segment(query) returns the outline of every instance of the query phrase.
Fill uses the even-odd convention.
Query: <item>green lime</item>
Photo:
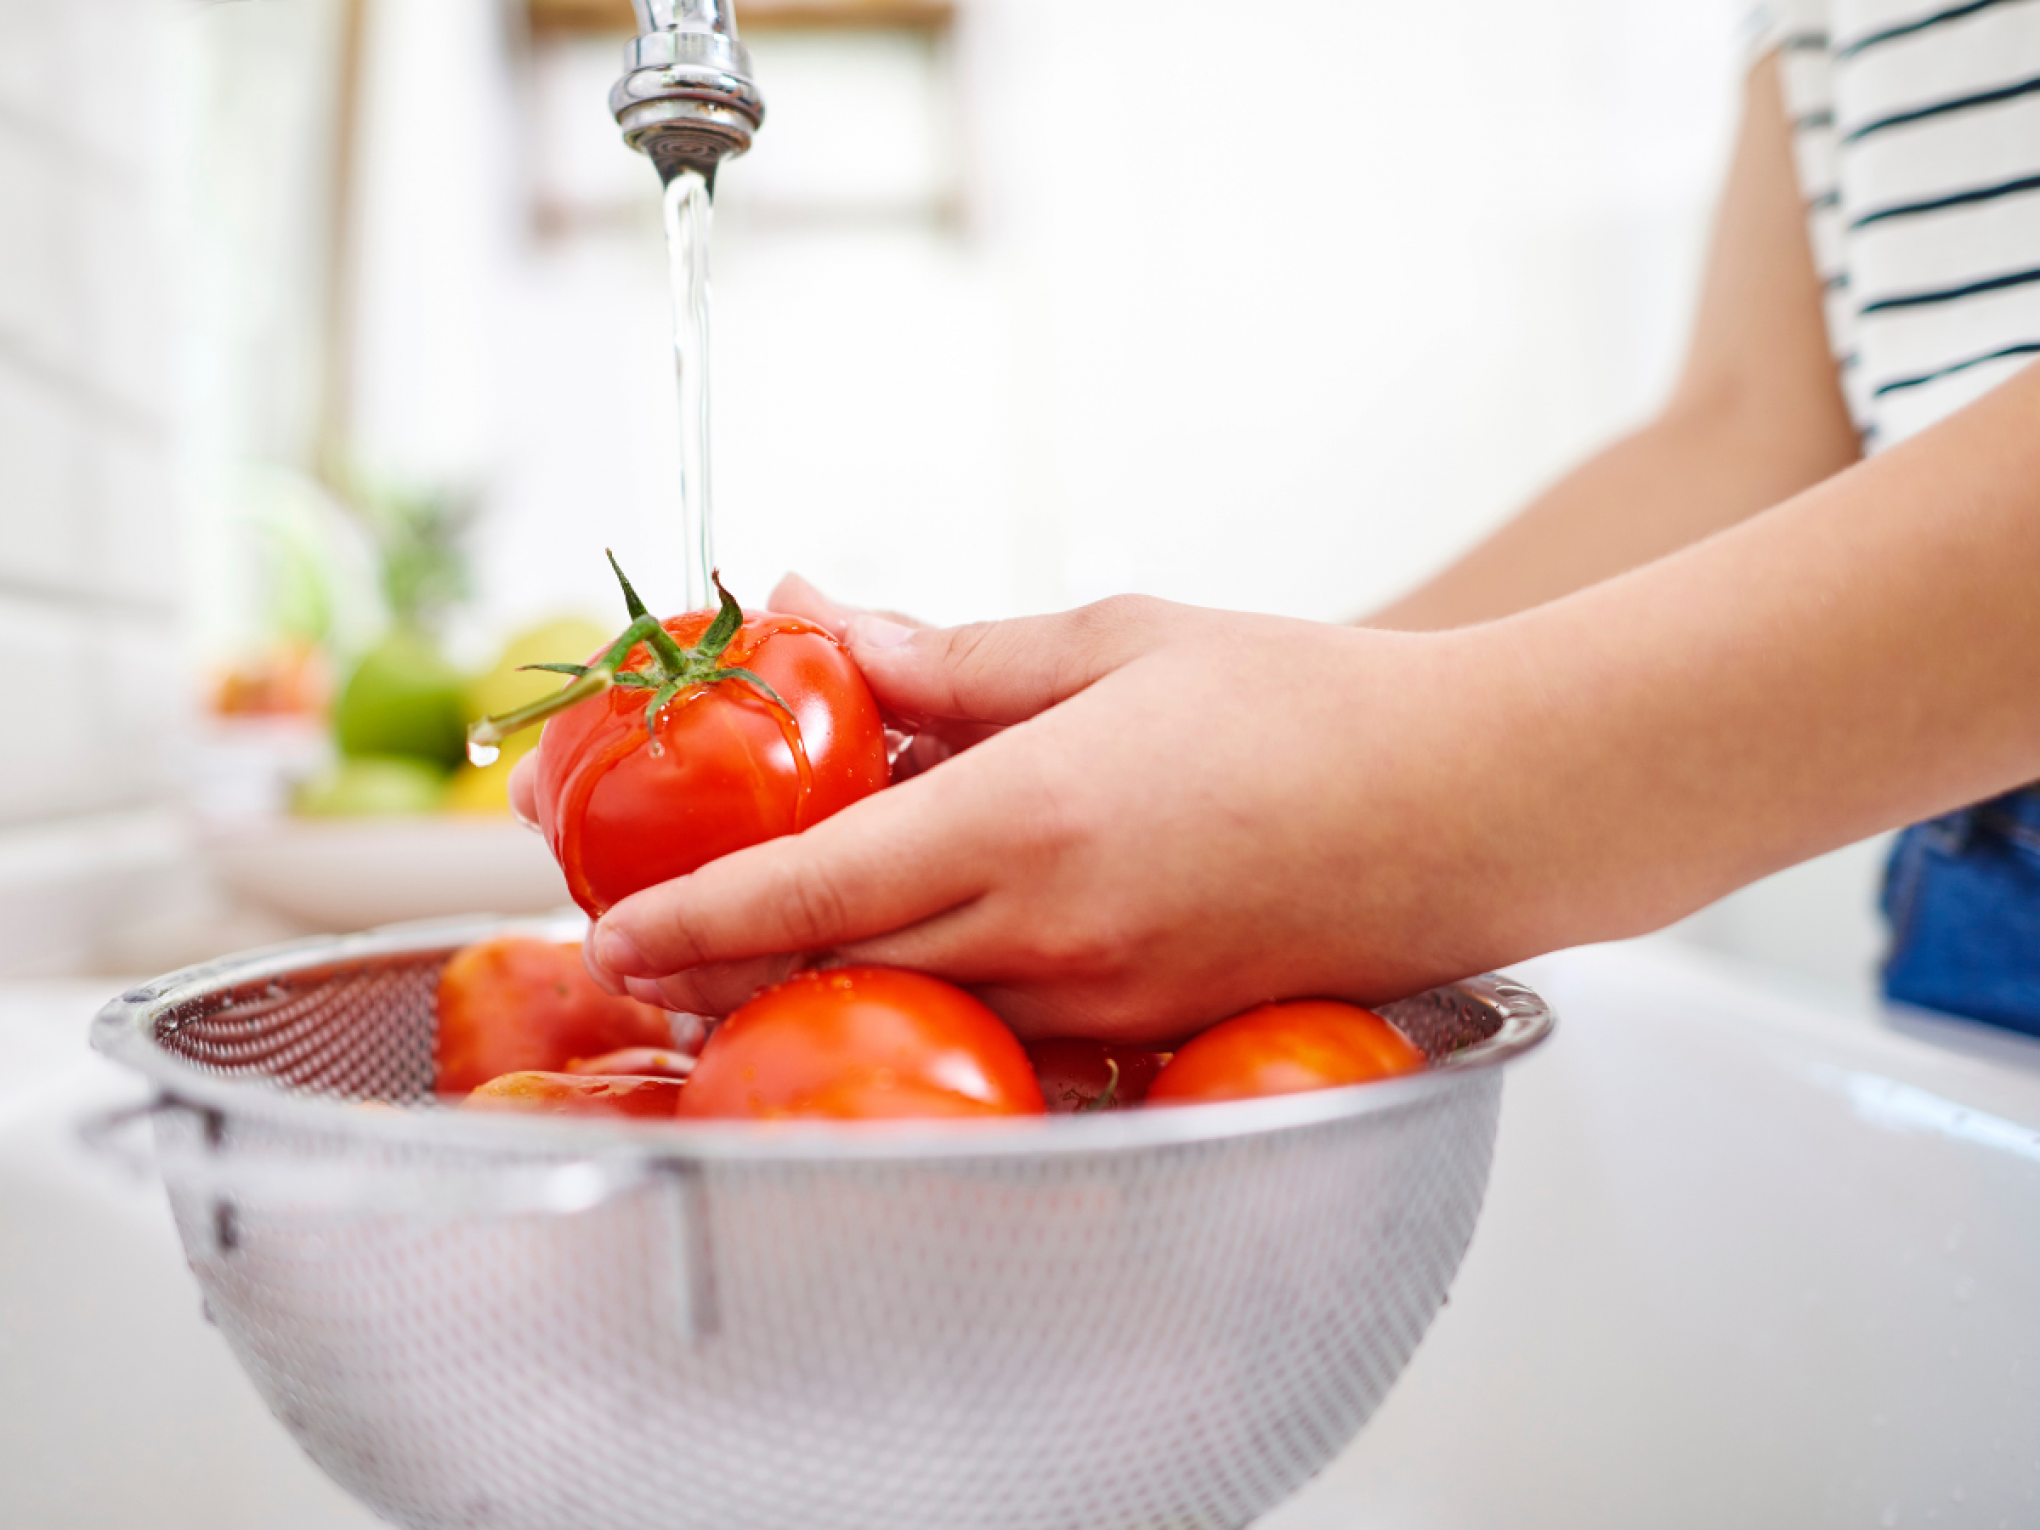
[[[400,756],[368,756],[341,759],[333,769],[299,789],[293,807],[301,815],[327,817],[432,813],[441,806],[447,786],[444,772],[420,759]]]
[[[362,659],[341,694],[334,713],[335,736],[342,753],[349,756],[407,756],[450,770],[465,758],[465,730],[469,720],[464,678],[441,654],[431,640],[414,629],[398,628],[389,633]]]

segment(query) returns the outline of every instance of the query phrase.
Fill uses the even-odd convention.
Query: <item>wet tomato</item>
[[[853,967],[804,973],[761,993],[732,1014],[710,1038],[687,1084],[679,1112],[683,1117],[868,1119],[1043,1114],[1045,1105],[1026,1053],[998,1016],[965,991],[921,974],[888,968]]]
[[[1060,1038],[1028,1042],[1025,1049],[1036,1073],[1048,1110],[1053,1113],[1076,1113],[1127,1108],[1141,1103],[1171,1054],[1087,1039]]]
[[[553,666],[575,677],[558,693],[509,715],[485,719],[469,732],[472,747],[486,751],[520,728],[546,722],[538,749],[536,795],[539,823],[579,906],[596,918],[629,894],[692,871],[710,860],[771,838],[799,832],[887,785],[890,774],[881,715],[865,681],[842,645],[824,629],[793,616],[744,612],[719,584],[720,610],[694,612],[660,621],[651,617],[618,569],[632,623],[610,648],[583,666]]]
[[[577,1057],[597,1057],[624,1047],[673,1047],[672,1017],[652,1006],[602,993],[585,971],[578,946],[515,936],[482,941],[457,952],[442,971],[437,990],[438,1025],[434,1047],[435,1087],[441,1093],[464,1094],[501,1075],[529,1071],[559,1072]]]
[[[682,1080],[666,1077],[588,1076],[524,1070],[493,1079],[469,1093],[462,1108],[503,1113],[672,1119],[684,1089]]]
[[[1182,1046],[1146,1094],[1150,1105],[1241,1099],[1362,1083],[1419,1071],[1427,1064],[1424,1055],[1383,1017],[1357,1006],[1324,999],[1266,1004],[1213,1026]]]

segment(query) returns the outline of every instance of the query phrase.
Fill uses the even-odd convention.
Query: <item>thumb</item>
[[[1005,725],[1023,721],[1085,689],[1101,677],[1163,644],[1193,614],[1190,609],[1148,597],[1119,596],[1065,613],[948,628],[916,629],[866,614],[851,619],[845,636],[849,649],[884,709],[906,721],[959,720]]]

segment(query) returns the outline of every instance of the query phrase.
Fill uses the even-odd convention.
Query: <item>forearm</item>
[[[1509,940],[1530,949],[1651,929],[1750,879],[1870,833],[1950,809],[2040,776],[2040,369],[2033,369],[1938,428],[1743,525],[1633,573],[1460,637],[1515,698],[1512,715],[1527,741],[1521,773],[1494,779],[1493,821],[1520,833],[1520,853],[1493,869],[1513,884],[1526,922]]]
[[[1859,445],[1841,397],[1822,317],[1821,284],[1812,260],[1774,61],[1768,59],[1751,74],[1736,151],[1718,214],[1689,353],[1676,391],[1662,414],[1552,487],[1517,518],[1429,583],[1372,618],[1367,624],[1416,630],[1454,627],[1509,615],[1661,557],[1795,495],[1855,462]]]
[[[1438,630],[1499,618],[1544,603],[1669,554],[1780,502],[1846,464],[1829,436],[1780,437],[1775,422],[1752,401],[1726,392],[1676,401],[1662,416],[1597,454],[1538,497],[1519,515],[1430,581],[1365,620],[1365,625],[1403,630]]]

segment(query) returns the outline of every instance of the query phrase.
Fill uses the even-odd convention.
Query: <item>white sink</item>
[[[105,995],[100,986],[41,984],[0,988],[0,1525],[9,1530],[366,1530],[381,1523],[313,1469],[265,1410],[216,1332],[206,1324],[159,1186],[123,1178],[74,1146],[79,1117],[140,1096],[133,1078],[85,1050],[85,1026]]]
[[[1450,1301],[1402,1381],[1360,1441],[1261,1530],[1486,1530],[2040,1525],[2040,1046],[1962,1025],[1790,999],[1672,948],[1647,944],[1566,953],[1523,969],[1562,1015],[1558,1036],[1511,1075],[1488,1208]],[[82,1161],[70,1125],[87,1108],[134,1095],[132,1085],[83,1050],[96,990],[57,985],[0,991],[0,1525],[30,1529],[338,1530],[376,1523],[323,1480],[265,1413],[202,1315],[158,1192]]]
[[[2040,1106],[2040,1044],[1959,1023],[1798,1001],[1764,991],[1705,959],[1646,944],[1567,953],[1521,969],[1561,1016],[1554,1040],[1510,1077],[1487,1208],[1446,1309],[1363,1438],[1311,1487],[1263,1521],[1265,1530],[1424,1526],[1468,1530],[1768,1530],[1772,1527],[2040,1526]]]

